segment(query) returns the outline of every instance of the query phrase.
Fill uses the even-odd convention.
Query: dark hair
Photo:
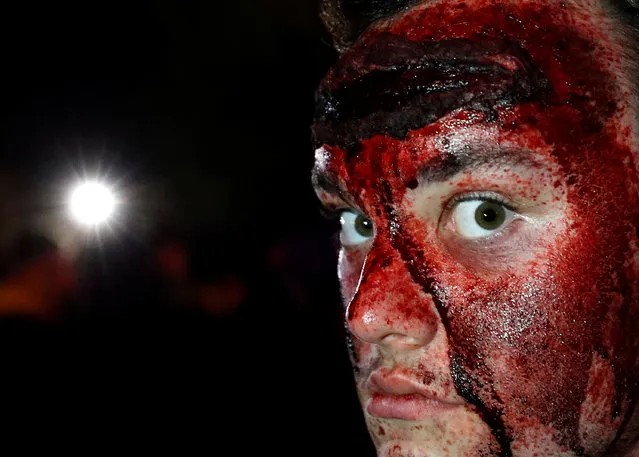
[[[609,0],[609,2],[614,9],[618,12],[621,20],[629,25],[631,25],[635,30],[639,30],[639,0]]]
[[[341,51],[351,45],[370,25],[378,20],[389,17],[406,10],[424,0],[320,0],[320,14],[326,27],[331,34],[336,48]],[[639,0],[604,0],[616,16],[639,32]]]
[[[351,45],[368,26],[380,19],[392,16],[398,12],[403,11],[420,2],[420,0],[320,0],[320,15],[326,27],[331,34],[336,48],[341,51]]]

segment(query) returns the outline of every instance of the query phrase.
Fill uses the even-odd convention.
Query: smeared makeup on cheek
[[[430,6],[368,33],[346,54],[322,83],[317,121],[313,129],[317,144],[331,146],[333,173],[341,178],[380,228],[374,248],[401,255],[411,278],[395,278],[398,282],[412,280],[432,296],[449,337],[452,378],[459,393],[477,409],[501,447],[501,456],[511,455],[513,439],[523,440],[522,428],[530,426],[530,417],[558,430],[558,441],[579,455],[585,453],[579,431],[580,410],[589,389],[587,374],[595,357],[602,357],[615,382],[603,385],[596,396],[612,401],[612,417],[600,418],[607,426],[622,430],[637,401],[637,349],[634,343],[639,319],[629,243],[636,237],[637,217],[636,175],[630,148],[631,132],[621,120],[628,108],[621,103],[629,97],[616,84],[619,53],[587,13],[556,6],[451,2]],[[451,128],[463,123],[497,125],[503,138],[512,143],[523,137],[528,148],[538,140],[538,150],[552,148],[552,158],[563,170],[568,193],[570,227],[540,258],[537,266],[527,271],[496,275],[490,280],[463,270],[431,239],[435,235],[416,231],[421,225],[397,209],[407,190],[416,188],[420,162],[447,154],[428,140],[442,134],[442,125]],[[516,373],[514,382],[506,371]]]

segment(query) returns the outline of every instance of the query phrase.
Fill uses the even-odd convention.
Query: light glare
[[[112,192],[105,186],[96,182],[85,182],[76,187],[72,193],[70,203],[71,212],[74,218],[79,222],[86,225],[96,225],[105,222],[112,215],[115,205],[115,198]]]

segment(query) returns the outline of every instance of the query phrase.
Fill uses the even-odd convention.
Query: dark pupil
[[[373,233],[373,229],[372,222],[368,219],[363,216],[359,215],[355,221],[355,229],[360,236],[367,237],[371,237]]]
[[[485,202],[477,208],[475,215],[476,222],[484,229],[489,230],[494,230],[500,227],[504,222],[507,215],[503,206],[494,202]]]
[[[490,223],[495,222],[493,221],[497,219],[497,216],[496,211],[492,208],[488,208],[483,210],[482,216],[484,221]]]

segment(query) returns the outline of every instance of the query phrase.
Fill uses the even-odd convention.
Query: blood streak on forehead
[[[457,390],[485,416],[502,448],[502,456],[510,453],[507,428],[515,429],[512,416],[529,414],[558,427],[561,441],[579,452],[578,424],[592,353],[600,352],[614,370],[615,390],[603,394],[614,397],[614,414],[618,416],[631,411],[636,399],[636,350],[637,302],[632,293],[636,280],[625,266],[629,264],[628,244],[637,234],[637,177],[630,159],[631,132],[623,123],[629,95],[619,86],[620,50],[599,24],[598,12],[570,9],[561,2],[545,5],[532,2],[446,2],[414,11],[386,25],[373,28],[345,53],[321,84],[314,133],[316,144],[328,150],[328,171],[344,180],[353,194],[364,195],[362,206],[382,211],[373,215],[381,236],[388,236],[414,279],[433,297],[450,338],[452,367]],[[417,172],[415,145],[454,127],[460,120],[495,126],[512,144],[520,137],[528,149],[552,150],[552,158],[562,167],[569,190],[572,230],[580,235],[560,240],[546,259],[538,260],[552,269],[552,277],[526,272],[508,282],[491,283],[455,270],[454,262],[416,237],[412,221],[398,213],[395,202],[401,201]],[[528,384],[539,388],[536,397],[529,397],[525,405],[504,405],[504,401],[516,402],[522,386],[492,391],[492,378],[500,375],[480,367],[493,348],[503,345],[498,332],[478,334],[477,327],[508,329],[515,316],[528,313],[536,305],[555,327],[544,327],[540,322],[530,338],[530,346],[545,348],[536,356],[520,348],[519,372],[528,372]],[[551,366],[550,354],[562,361],[555,387],[529,380]],[[511,415],[509,424],[499,423],[506,406]],[[465,301],[456,298],[454,290],[466,290]],[[436,147],[427,156],[447,155]],[[529,298],[518,298],[525,289]]]
[[[463,108],[481,111],[493,117],[497,108],[509,107],[525,101],[545,100],[549,90],[549,84],[545,77],[532,63],[529,55],[519,46],[506,40],[481,37],[474,40],[459,38],[438,41],[416,42],[388,33],[381,33],[358,53],[354,63],[346,58],[343,65],[338,65],[322,87],[319,94],[318,117],[314,131],[320,143],[339,143],[350,149],[356,148],[359,140],[381,133],[400,139],[406,138],[408,132],[432,123],[455,109]],[[329,83],[334,79],[341,81],[336,86]]]
[[[595,13],[570,10],[560,2],[550,5],[527,3],[505,6],[505,2],[465,2],[446,1],[411,13],[386,26],[374,28],[345,54],[322,82],[319,93],[315,124],[313,128],[316,146],[327,145],[339,146],[352,153],[361,147],[361,142],[379,133],[403,140],[408,132],[433,123],[455,110],[462,109],[484,111],[493,119],[516,124],[527,120],[507,118],[506,109],[525,102],[538,101],[554,107],[566,105],[566,109],[581,112],[580,121],[587,130],[601,129],[603,121],[622,108],[616,102],[624,97],[616,89],[615,67],[620,67],[620,50],[591,18]]]

